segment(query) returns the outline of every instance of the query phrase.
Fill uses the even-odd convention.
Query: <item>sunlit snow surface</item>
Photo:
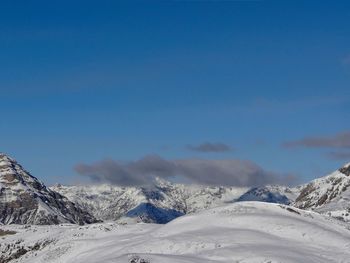
[[[10,262],[24,262],[28,263],[53,262],[67,263],[112,262],[205,262],[294,262],[349,262],[350,254],[350,232],[345,223],[314,213],[282,205],[257,202],[241,202],[215,208],[191,215],[180,217],[165,225],[146,224],[126,225],[119,225],[115,223],[107,223],[82,226],[69,225],[55,226],[1,226],[2,229],[15,230],[18,234],[2,237],[0,246],[3,251],[6,244],[18,242],[25,247],[40,244],[40,249],[28,252],[19,259]]]

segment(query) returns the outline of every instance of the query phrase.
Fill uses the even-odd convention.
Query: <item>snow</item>
[[[17,234],[3,237],[1,243],[12,244],[21,240],[20,245],[26,247],[40,244],[40,249],[29,252],[13,262],[39,263],[57,263],[61,262],[70,263],[87,263],[104,262],[108,263],[129,262],[148,262],[152,263],[177,262],[260,262],[284,262],[348,262],[350,255],[350,232],[346,224],[331,218],[309,211],[305,211],[285,205],[257,202],[239,202],[180,217],[164,225],[147,224],[121,225],[114,223],[102,223],[82,226],[70,225],[44,226],[1,226],[5,230],[15,230]],[[0,249],[5,248],[0,244]]]

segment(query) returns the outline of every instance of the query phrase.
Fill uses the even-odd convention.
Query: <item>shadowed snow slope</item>
[[[296,198],[300,193],[300,187],[291,188],[283,186],[273,185],[267,185],[269,186],[260,187],[256,187],[251,189],[245,193],[241,196],[239,198],[237,201],[257,201],[273,203],[288,204],[289,204],[295,200]]]
[[[25,228],[21,226],[4,226],[5,230],[15,230],[18,234],[5,236],[4,241],[8,244],[15,244],[19,240],[24,239],[19,245],[25,248],[38,242],[40,249],[28,252],[23,256],[12,262],[38,263],[42,262],[89,263],[102,262],[106,263],[129,262],[171,263],[176,262],[269,262],[309,262],[349,262],[350,254],[350,232],[342,222],[313,212],[305,211],[285,205],[257,202],[240,202],[203,211],[199,213],[178,218],[165,225],[144,224],[128,225],[118,225],[114,223],[95,224],[80,227],[71,225],[61,226],[33,226]],[[5,251],[5,256],[11,252]]]

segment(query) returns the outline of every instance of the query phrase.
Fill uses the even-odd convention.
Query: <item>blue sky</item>
[[[162,1],[158,2],[134,1],[122,3],[115,1],[61,1],[57,3],[42,1],[3,1],[0,11],[0,151],[7,153],[17,159],[36,176],[50,184],[57,182],[70,183],[80,180],[73,168],[78,163],[91,163],[108,158],[125,161],[137,160],[150,154],[156,154],[167,160],[196,158],[249,160],[270,171],[297,175],[303,182],[323,175],[350,161],[349,147],[345,138],[342,146],[334,142],[340,134],[349,132],[350,94],[350,3],[346,1],[205,1]],[[192,149],[205,143],[218,143],[230,146],[230,151],[197,151]],[[320,138],[321,142],[316,146],[298,142]],[[296,142],[293,147],[285,147],[286,142]]]

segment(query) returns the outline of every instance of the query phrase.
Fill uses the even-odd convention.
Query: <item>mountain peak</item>
[[[39,180],[28,172],[16,161],[5,154],[1,153],[0,156],[0,223],[5,224],[47,224],[70,223],[78,223],[80,224],[93,222],[97,221],[91,215],[78,208],[66,198],[59,194],[49,189]]]
[[[28,172],[14,159],[5,154],[1,153],[0,156],[0,186],[3,185],[3,188],[9,187],[14,188],[19,188],[28,190],[29,189],[41,190],[47,187],[35,177],[34,177]]]
[[[16,161],[7,155],[3,153],[0,153],[0,174],[1,172],[1,168],[13,166],[16,162],[17,163]]]
[[[0,152],[0,159],[4,157],[10,158],[8,156],[8,155],[2,152]]]
[[[17,161],[16,160],[12,158],[8,155],[4,153],[0,152],[0,164],[1,166],[1,162],[2,162],[10,164],[17,163]]]
[[[339,173],[340,171],[341,173],[347,175],[345,176],[350,176],[350,163],[347,164],[343,166],[343,167],[339,169]]]

